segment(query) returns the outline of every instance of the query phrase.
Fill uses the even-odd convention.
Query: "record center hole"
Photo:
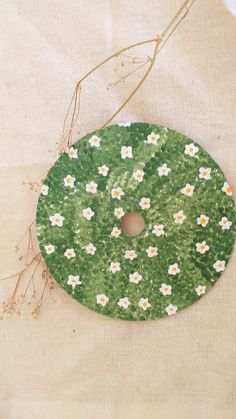
[[[139,214],[135,212],[127,212],[121,219],[121,220],[120,224],[122,229],[125,233],[126,235],[131,237],[138,236],[143,230],[145,225],[144,218]]]

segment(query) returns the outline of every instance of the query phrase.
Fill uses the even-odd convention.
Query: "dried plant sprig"
[[[54,281],[45,265],[40,252],[32,259],[32,261],[19,272],[17,273],[2,279],[16,278],[17,279],[13,290],[9,298],[2,303],[3,314],[9,316],[15,315],[19,316],[21,313],[22,306],[28,296],[29,301],[28,304],[34,307],[32,309],[32,314],[33,318],[37,318],[43,303],[43,299],[47,286],[50,286],[50,289],[55,288]],[[39,284],[39,280],[36,289],[34,281],[39,278],[44,281],[43,288]],[[23,287],[23,281],[25,284]]]
[[[27,238],[27,244],[26,249],[24,254],[19,255],[18,260],[25,260],[25,264],[28,265],[31,258],[35,256],[34,239],[33,240],[34,235],[34,231],[33,230],[35,226],[35,220],[33,220],[33,221],[27,229],[16,245],[15,248],[15,250],[18,254],[19,252],[24,239]]]
[[[60,152],[65,151],[72,143],[72,133],[77,121],[79,114],[81,98],[82,83],[101,67],[114,58],[119,56],[125,52],[142,45],[154,43],[154,50],[149,62],[149,66],[140,80],[125,100],[113,114],[105,122],[101,127],[102,128],[106,127],[122,110],[132,98],[147,78],[155,63],[158,54],[172,35],[183,21],[187,15],[195,0],[185,0],[182,5],[174,16],[161,34],[153,38],[129,45],[130,46],[124,48],[113,54],[98,64],[77,82],[63,125],[63,132],[59,148]],[[133,74],[131,73],[127,75]]]
[[[142,58],[135,56],[135,57],[127,55],[128,54],[123,54],[120,56],[125,58],[121,61],[120,65],[118,62],[114,70],[115,75],[119,78],[114,82],[110,83],[107,88],[107,90],[108,90],[116,86],[120,83],[124,83],[129,77],[144,67],[151,61],[151,57],[148,55]],[[120,69],[124,67],[126,63],[124,59],[130,63],[130,64],[135,67],[131,70],[130,70],[123,75],[121,74]]]
[[[64,120],[62,137],[59,142],[59,153],[63,152],[72,145],[72,140],[73,130],[78,121],[81,103],[81,94],[83,82],[108,62],[114,58],[120,57],[122,54],[127,56],[126,52],[140,46],[148,44],[154,44],[153,55],[147,57],[143,60],[133,56],[133,63],[138,66],[120,78],[117,68],[116,74],[119,76],[119,80],[111,85],[116,86],[120,80],[124,81],[141,68],[147,67],[143,75],[126,99],[103,124],[101,128],[106,127],[123,109],[133,97],[147,78],[153,67],[156,61],[157,56],[166,43],[186,17],[195,0],[185,0],[182,5],[161,34],[153,38],[138,42],[121,49],[99,63],[77,82]],[[34,306],[32,312],[32,316],[35,320],[39,317],[45,293],[47,286],[54,289],[54,281],[47,269],[40,253],[36,253],[34,245],[34,231],[35,219],[30,225],[16,246],[15,250],[19,253],[23,240],[27,238],[26,252],[21,255],[18,259],[24,262],[24,266],[20,272],[1,279],[17,278],[15,286],[12,293],[8,299],[3,302],[3,313],[9,315],[15,314],[20,315],[22,306],[31,287],[33,289],[32,298],[29,304],[31,305],[33,300]],[[32,191],[38,192],[42,184],[43,174],[35,181],[26,182]],[[37,291],[35,285],[35,279],[36,273],[44,282],[43,288],[38,298]],[[19,291],[22,281],[29,274],[26,286],[23,292]]]
[[[35,219],[22,236],[16,245],[14,250],[18,253],[21,252],[21,254],[18,258],[18,260],[23,262],[23,268],[18,272],[3,278],[0,280],[16,279],[14,287],[9,298],[2,303],[3,314],[8,316],[15,315],[19,316],[21,313],[22,306],[25,301],[29,300],[28,305],[34,305],[32,313],[33,318],[36,318],[35,311],[39,314],[42,304],[45,291],[48,284],[50,285],[50,289],[55,288],[54,282],[43,260],[41,253],[36,251],[34,240],[35,236],[34,227],[35,229]],[[42,286],[42,279],[44,283],[43,293],[41,290]],[[35,279],[37,282],[37,286],[35,286]],[[39,277],[41,281],[38,281]]]
[[[19,307],[18,307],[20,302],[20,307],[22,304],[22,300],[26,294],[27,290],[24,294],[18,292],[19,287],[22,279],[25,274],[30,271],[30,269],[33,265],[34,263],[42,260],[42,256],[39,252],[36,256],[34,256],[30,263],[26,263],[22,270],[16,274],[14,274],[8,278],[11,278],[15,277],[17,278],[15,286],[11,295],[8,300],[3,302],[3,312],[10,315],[14,313],[16,314],[20,314]],[[34,271],[30,278],[28,284],[31,282],[35,272]],[[28,285],[27,285],[26,289],[28,290]],[[1,278],[3,279],[1,280],[6,279],[8,279],[6,278]]]
[[[32,316],[34,319],[38,319],[40,314],[41,309],[43,302],[43,300],[46,288],[48,285],[49,278],[47,277],[46,276],[44,286],[41,294],[39,299],[37,300],[36,301],[35,307],[34,307],[32,312]],[[50,275],[49,276],[50,278]]]

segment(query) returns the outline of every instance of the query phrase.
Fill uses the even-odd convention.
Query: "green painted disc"
[[[175,314],[199,300],[214,284],[224,270],[233,248],[235,234],[236,216],[232,191],[221,170],[207,152],[189,138],[173,130],[157,125],[142,123],[127,123],[107,127],[87,135],[78,141],[60,157],[48,173],[39,198],[37,210],[37,234],[41,251],[50,272],[67,293],[91,310],[116,318],[131,320],[147,320]],[[138,236],[130,237],[121,229],[121,217],[128,212],[135,212],[143,217],[145,224],[143,231]]]

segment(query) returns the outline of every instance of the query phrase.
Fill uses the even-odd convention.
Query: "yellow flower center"
[[[232,189],[230,185],[228,185],[226,189],[227,194],[228,193],[231,193],[232,191]]]
[[[187,187],[186,190],[187,193],[191,193],[192,189],[189,187]]]

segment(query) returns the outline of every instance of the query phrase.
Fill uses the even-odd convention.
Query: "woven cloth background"
[[[156,321],[134,323],[109,319],[89,311],[74,301],[60,289],[47,293],[42,315],[36,323],[27,314],[16,320],[0,320],[0,419],[91,419],[95,418],[110,419],[157,419],[236,419],[236,353],[235,349],[236,329],[236,284],[235,279],[236,257],[235,251],[227,269],[212,291],[197,304],[172,318]],[[181,2],[177,0],[92,0],[41,0],[0,0],[0,59],[1,65],[0,98],[1,130],[0,179],[1,209],[0,219],[1,245],[0,260],[1,276],[11,274],[19,268],[13,248],[18,239],[34,217],[37,198],[22,182],[36,177],[52,165],[56,157],[55,153],[48,153],[60,136],[63,118],[76,80],[102,59],[130,43],[154,36],[162,30]],[[186,21],[162,51],[148,80],[117,120],[134,120],[161,123],[186,134],[200,143],[220,165],[229,181],[236,191],[236,133],[235,114],[236,88],[235,19],[227,12],[221,0],[197,0]],[[80,129],[90,131],[101,125],[104,118],[119,101],[118,95],[111,100],[108,95],[99,105],[95,88],[85,94],[85,110]],[[2,301],[9,294],[13,281],[0,281],[0,297]],[[102,85],[104,75],[100,73],[99,77]]]

